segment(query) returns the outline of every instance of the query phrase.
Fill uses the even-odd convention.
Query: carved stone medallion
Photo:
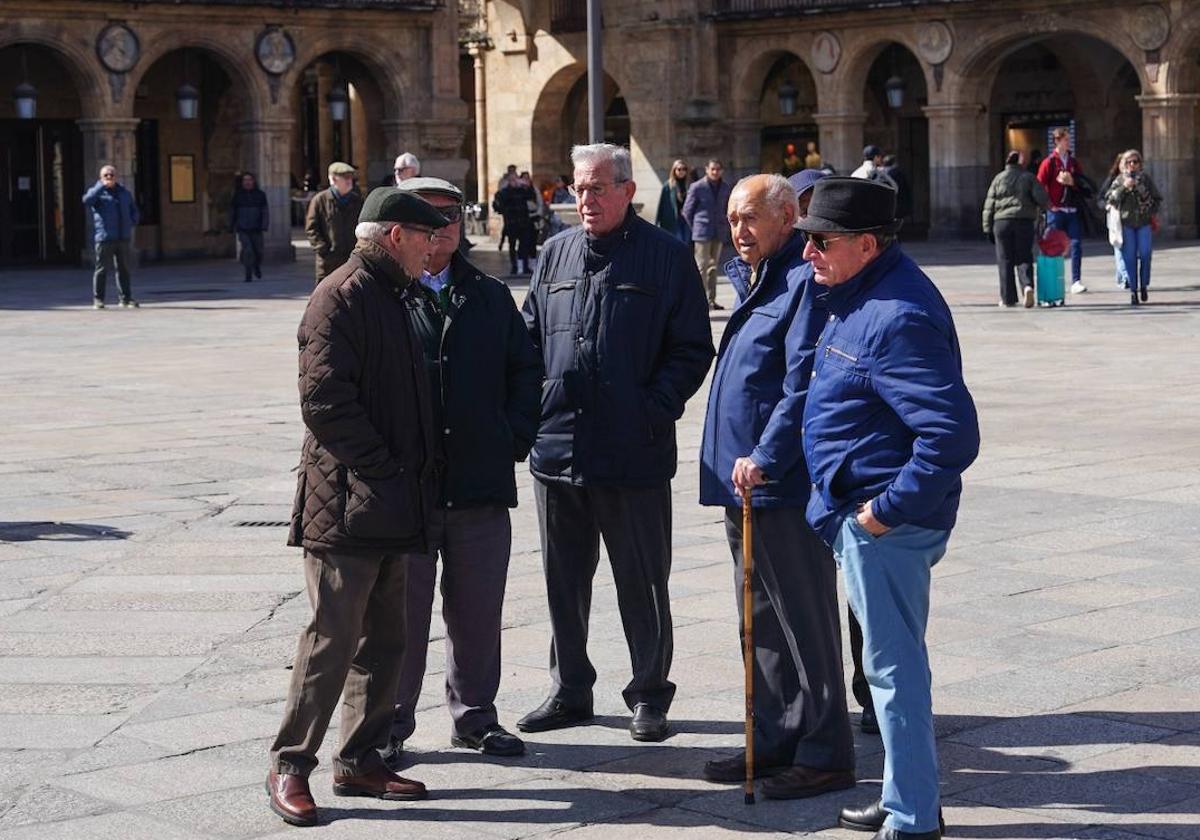
[[[122,23],[113,23],[104,28],[97,38],[96,47],[97,54],[104,67],[114,73],[126,73],[134,67],[140,57],[140,45],[137,37],[129,27]]]
[[[813,65],[819,72],[827,74],[832,73],[837,66],[842,52],[842,48],[839,40],[832,32],[822,31],[817,34],[813,42],[811,54]]]
[[[255,49],[256,57],[261,67],[269,74],[280,75],[286,72],[291,67],[295,60],[296,52],[293,40],[288,33],[277,27],[269,27],[259,34]]]
[[[942,21],[932,21],[923,26],[919,32],[917,46],[920,57],[930,65],[939,65],[946,61],[951,55],[954,45],[953,35],[948,26]]]
[[[1137,46],[1144,50],[1155,50],[1161,48],[1166,42],[1170,33],[1170,21],[1166,12],[1161,6],[1154,4],[1148,4],[1138,7],[1133,13],[1131,23],[1131,36]]]

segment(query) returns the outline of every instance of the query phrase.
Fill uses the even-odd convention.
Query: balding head
[[[789,239],[798,214],[796,193],[786,179],[778,175],[753,175],[739,181],[732,192],[728,206],[728,215],[734,248],[745,262],[753,266],[777,252]]]

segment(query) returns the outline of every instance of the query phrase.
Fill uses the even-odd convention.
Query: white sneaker
[[[1035,292],[1033,286],[1023,286],[1023,300],[1025,308],[1032,308],[1035,304]]]
[[[1087,287],[1079,281],[1075,281],[1071,287],[1071,294],[1078,294],[1087,292]]]

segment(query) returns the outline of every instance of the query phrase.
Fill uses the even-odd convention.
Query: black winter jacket
[[[410,300],[414,323],[424,342],[426,366],[432,385],[443,466],[439,505],[451,510],[488,505],[517,506],[514,462],[525,461],[537,433],[543,366],[506,284],[483,273],[456,251],[451,260],[451,281],[444,293],[444,316],[435,293],[424,287]]]
[[[650,486],[673,478],[678,462],[674,423],[683,414],[685,403],[699,388],[715,355],[703,286],[689,249],[674,236],[637,217],[630,208],[623,225],[608,236],[593,240],[580,226],[549,239],[538,263],[524,307],[525,321],[547,369],[541,404],[541,424],[530,458],[532,474],[545,480],[623,486]]]
[[[436,499],[437,468],[429,382],[423,367],[421,346],[410,323],[405,299],[415,291],[413,282],[378,245],[360,242],[346,263],[323,280],[311,295],[298,332],[301,414],[306,428],[288,544],[311,549],[352,553],[425,552],[425,523]]]

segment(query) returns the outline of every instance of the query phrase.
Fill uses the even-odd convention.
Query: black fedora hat
[[[896,218],[896,190],[882,183],[859,178],[831,176],[820,180],[814,185],[807,215],[796,223],[796,227],[802,231],[818,233],[845,233],[878,232],[882,234],[896,233],[903,221]]]

